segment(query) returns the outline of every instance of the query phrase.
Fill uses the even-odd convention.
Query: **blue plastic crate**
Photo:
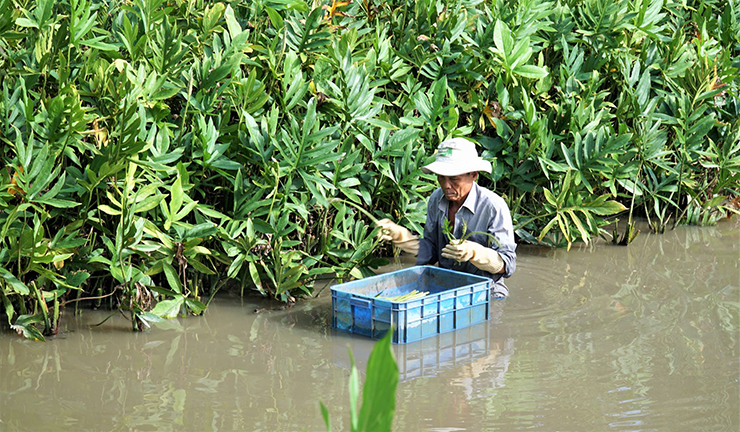
[[[482,276],[430,266],[417,266],[338,285],[331,287],[332,297],[333,325],[337,329],[379,339],[393,328],[393,343],[404,344],[490,320],[490,292],[493,280]],[[375,296],[379,294],[392,297],[405,294],[414,290],[429,291],[428,295],[420,299],[403,302],[395,302]]]

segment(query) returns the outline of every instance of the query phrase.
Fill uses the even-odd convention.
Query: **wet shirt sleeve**
[[[498,252],[505,264],[505,270],[503,277],[509,278],[516,269],[516,244],[514,238],[512,218],[508,207],[503,199],[496,194],[490,202],[490,217],[487,230],[492,235],[498,240],[498,244],[493,244],[490,246]]]

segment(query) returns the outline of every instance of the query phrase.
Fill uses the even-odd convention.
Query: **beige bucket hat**
[[[441,143],[435,153],[436,157],[434,162],[421,168],[424,173],[432,173],[444,176],[455,176],[467,173],[481,171],[491,173],[492,169],[491,163],[479,157],[474,143],[464,138],[452,138]]]

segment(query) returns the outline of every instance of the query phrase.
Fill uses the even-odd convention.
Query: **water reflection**
[[[483,368],[497,366],[502,361],[506,361],[513,351],[513,340],[507,340],[507,356],[501,356],[501,341],[491,339],[491,325],[486,322],[452,332],[439,335],[411,343],[391,346],[399,369],[399,380],[403,382],[422,377],[433,377],[448,369],[458,369],[464,377],[479,377]],[[358,370],[365,370],[367,362],[375,342],[357,337],[345,332],[335,331],[332,338],[334,364],[348,369],[351,364],[348,349],[352,352]],[[467,394],[472,394],[472,390],[466,386],[467,380],[461,378],[458,384],[464,387]],[[503,383],[503,372],[499,378]],[[505,372],[506,366],[500,369]]]
[[[512,297],[494,304],[500,310],[489,323],[394,348],[402,375],[398,389],[395,431],[567,430],[572,431],[616,430],[736,430],[740,428],[740,355],[737,344],[740,321],[740,220],[711,228],[680,227],[663,235],[640,234],[630,247],[614,247],[601,243],[568,251],[520,246],[517,274],[509,281]],[[326,290],[319,298],[298,304],[294,309],[257,312],[274,305],[232,295],[218,296],[205,316],[170,320],[143,334],[131,334],[129,323],[119,316],[95,328],[106,313],[86,310],[79,316],[64,315],[63,332],[45,343],[26,341],[7,331],[0,334],[0,430],[217,430],[326,431],[317,403],[321,400],[329,407],[334,430],[348,430],[348,343],[362,370],[374,341],[331,330],[330,291]],[[410,264],[401,259],[390,266],[400,268]]]

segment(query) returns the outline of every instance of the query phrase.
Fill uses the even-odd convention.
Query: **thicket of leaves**
[[[316,276],[330,274],[340,278],[362,277],[378,264],[372,219],[388,216],[420,233],[428,194],[435,188],[435,179],[420,172],[439,142],[454,135],[472,138],[496,169],[480,181],[503,195],[511,207],[520,240],[560,247],[606,235],[603,227],[618,213],[645,215],[657,232],[674,223],[714,223],[737,203],[740,138],[738,86],[740,14],[736,1],[610,0],[485,2],[474,0],[239,1],[127,0],[0,0],[0,241],[0,293],[8,323],[21,334],[40,339],[58,329],[59,310],[68,302],[92,297],[128,314],[135,330],[152,320],[205,310],[205,297],[230,280],[284,302],[311,293]],[[614,242],[629,243],[634,234],[630,224],[624,233],[614,233]]]

